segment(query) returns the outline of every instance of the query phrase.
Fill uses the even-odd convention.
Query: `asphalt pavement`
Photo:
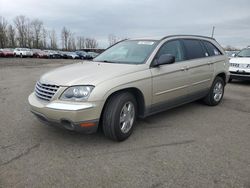
[[[148,187],[152,188],[165,187],[223,187],[228,188],[239,187],[250,188],[250,82],[233,82],[226,86],[224,99],[220,105],[215,107],[209,107],[197,101],[138,121],[137,125],[131,137],[126,141],[119,143],[109,140],[100,132],[90,135],[86,135],[43,125],[30,113],[27,99],[29,94],[33,91],[35,83],[39,76],[49,70],[66,64],[78,62],[75,60],[65,60],[21,59],[16,58],[8,59],[1,58],[0,63],[0,187],[86,187],[140,187]]]

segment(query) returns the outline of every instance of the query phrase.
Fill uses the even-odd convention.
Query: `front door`
[[[158,66],[151,68],[152,80],[153,87],[152,92],[153,97],[152,98],[152,111],[162,110],[160,108],[165,108],[173,106],[184,101],[188,92],[189,82],[187,66],[188,66],[188,61],[184,61],[184,53],[183,49],[182,44],[179,40],[172,40],[168,41],[162,45],[157,54],[154,61],[156,61],[161,55],[166,54],[170,54],[175,56],[175,61],[173,64],[169,64]]]

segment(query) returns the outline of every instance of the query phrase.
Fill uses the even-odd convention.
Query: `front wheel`
[[[110,98],[105,107],[103,115],[103,131],[105,135],[113,140],[120,141],[122,141],[128,138],[132,133],[134,125],[136,121],[137,113],[137,103],[134,97],[131,93],[125,92],[124,93],[120,93],[116,94]]]
[[[204,101],[207,105],[212,106],[218,105],[221,101],[224,95],[224,90],[225,84],[224,80],[220,77],[216,77],[212,85],[208,94],[204,99]]]

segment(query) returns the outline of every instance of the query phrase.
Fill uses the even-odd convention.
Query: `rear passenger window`
[[[204,44],[210,56],[214,56],[221,55],[223,54],[217,49],[219,48],[216,47],[211,43],[207,41],[202,41]]]
[[[166,42],[166,43],[162,45],[162,46],[158,52],[157,57],[156,55],[157,60],[161,55],[165,54],[169,54],[175,56],[175,60],[176,62],[184,60],[184,55],[181,43],[179,40],[174,40],[172,41]]]
[[[184,46],[186,51],[186,58],[190,60],[190,59],[194,59],[199,58],[206,57],[206,53],[203,48],[199,40],[187,39],[183,39]]]

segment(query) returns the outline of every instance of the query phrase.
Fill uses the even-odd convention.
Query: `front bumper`
[[[243,80],[249,81],[250,79],[250,73],[244,72],[230,72],[230,79]]]
[[[38,119],[45,123],[50,125],[54,125],[70,130],[81,132],[91,133],[96,131],[98,127],[99,119],[100,118],[103,105],[103,102],[83,102],[79,103],[63,101],[56,100],[51,102],[48,102],[37,98],[33,92],[28,99],[30,105],[31,111]]]

